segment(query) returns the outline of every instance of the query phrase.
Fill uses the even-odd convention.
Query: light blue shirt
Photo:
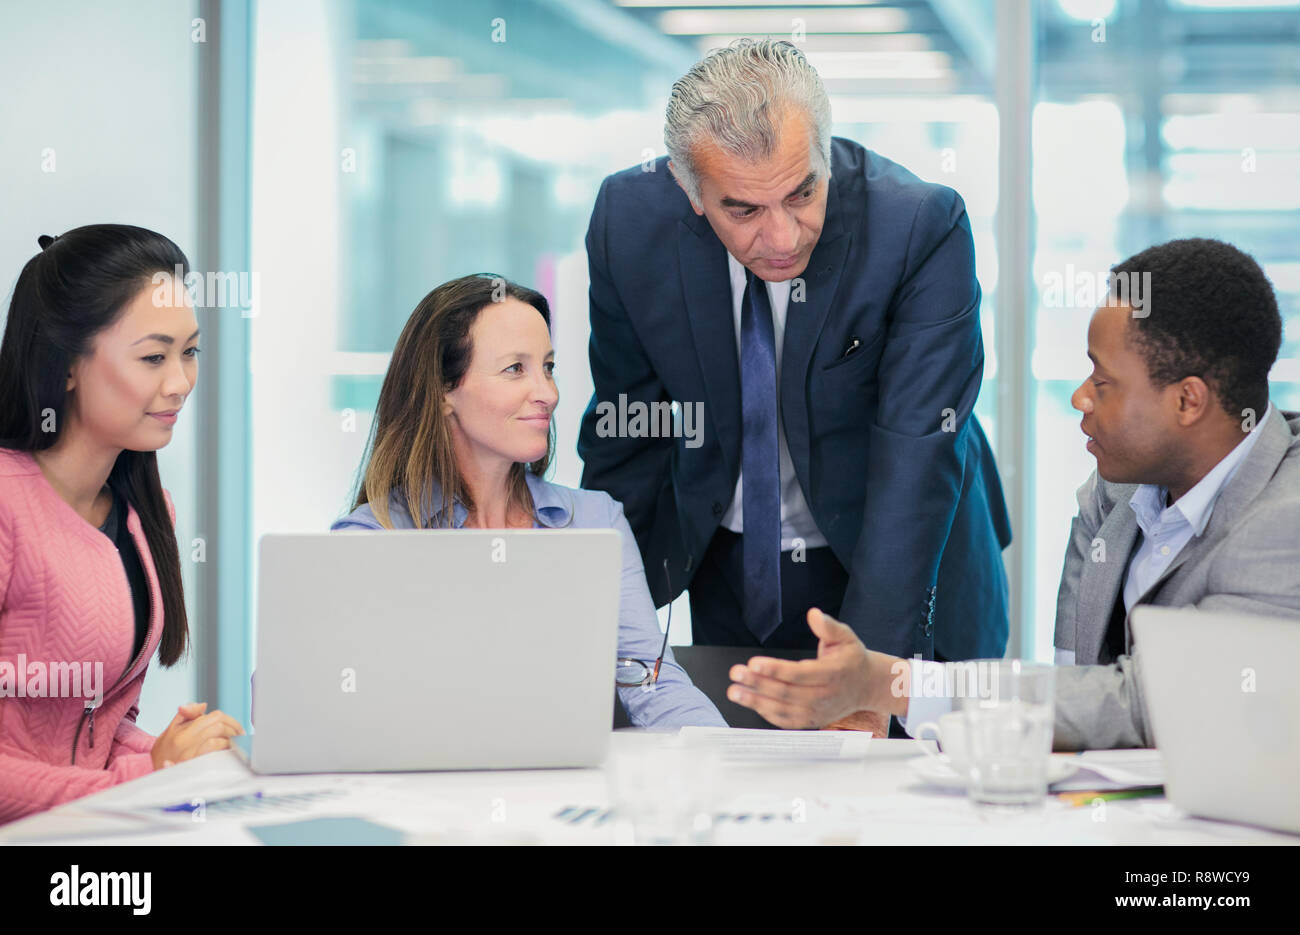
[[[1271,415],[1271,402],[1264,416],[1243,439],[1210,471],[1174,504],[1166,506],[1167,488],[1150,485],[1140,485],[1129,501],[1141,532],[1139,546],[1127,570],[1124,588],[1125,609],[1129,610],[1156,582],[1193,536],[1202,535],[1218,496],[1256,443],[1261,429]]]
[[[1219,495],[1257,442],[1261,429],[1271,416],[1272,406],[1270,402],[1263,417],[1256,423],[1251,432],[1174,504],[1166,505],[1168,491],[1164,487],[1140,484],[1128,503],[1134,511],[1139,529],[1139,545],[1127,568],[1123,591],[1126,612],[1156,583],[1191,539],[1203,533]],[[909,714],[902,722],[909,735],[922,723],[935,720],[952,709],[952,700],[944,697],[916,697],[909,698]],[[943,664],[930,661],[911,660],[911,684],[918,685],[927,677],[936,678],[929,668]],[[1055,659],[1056,665],[1074,665],[1076,659],[1073,650],[1056,649]]]
[[[623,556],[617,656],[642,660],[652,668],[663,644],[663,636],[647,585],[640,552],[620,504],[603,491],[575,489],[553,484],[529,472],[525,478],[535,506],[534,528],[577,528],[616,529],[622,534]],[[658,681],[653,687],[618,686],[619,695],[632,723],[638,727],[673,728],[685,726],[728,726],[714,705],[692,682],[687,674],[675,661],[670,648],[666,650]],[[369,504],[364,504],[334,523],[330,529],[382,529]],[[416,528],[405,506],[398,497],[391,498],[389,509],[391,527],[405,529]],[[453,528],[463,528],[468,512],[459,501],[453,507]],[[442,497],[435,491],[434,500],[440,502]],[[611,659],[611,682],[615,662]]]

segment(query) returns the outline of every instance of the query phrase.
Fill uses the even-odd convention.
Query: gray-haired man
[[[808,649],[817,643],[804,618],[810,605],[836,613],[863,639],[899,655],[956,659],[1002,655],[1007,633],[1006,586],[1000,551],[1011,540],[1000,480],[973,408],[981,383],[983,354],[971,232],[961,197],[848,140],[830,137],[830,105],[820,79],[797,48],[785,42],[743,40],[708,55],[674,85],[664,130],[670,158],[610,175],[601,186],[588,231],[593,394],[577,446],[585,464],[583,486],[606,490],[622,503],[640,546],[656,603],[664,604],[689,585],[695,643]],[[655,413],[671,402],[703,415],[702,431],[691,441],[658,420],[610,420],[611,407]]]

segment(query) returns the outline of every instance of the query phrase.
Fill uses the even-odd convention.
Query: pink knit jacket
[[[109,538],[82,518],[52,488],[29,453],[0,448],[0,824],[152,772],[153,736],[136,726],[137,704],[147,666],[162,637],[163,611],[156,571],[137,512],[128,508],[127,527],[134,538],[149,585],[151,613],[146,642],[137,658],[128,658],[134,644],[134,612],[121,556]],[[83,673],[93,673],[96,662],[102,663],[102,704],[87,708],[86,684],[74,695],[68,676],[59,677],[60,664],[76,663]],[[62,697],[52,697],[62,680]],[[26,671],[19,671],[20,654]]]

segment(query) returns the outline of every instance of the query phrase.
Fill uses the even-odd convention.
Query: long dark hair
[[[472,509],[471,495],[457,467],[450,429],[443,407],[445,394],[459,386],[473,357],[470,331],[481,310],[509,296],[535,308],[550,327],[550,305],[541,293],[492,274],[479,273],[452,280],[435,288],[417,305],[397,341],[379,397],[369,449],[363,460],[353,508],[369,502],[382,527],[391,527],[388,506],[393,493],[402,498],[415,526],[451,526],[456,501]],[[513,464],[509,477],[510,501],[532,514],[534,507],[526,483],[525,471],[543,476],[554,453],[554,427],[552,423],[545,455],[528,465]],[[433,515],[428,515],[434,483],[438,486],[442,503],[432,503]]]
[[[0,447],[28,452],[40,451],[56,444],[68,405],[67,376],[75,361],[90,351],[94,337],[117,320],[124,308],[159,273],[188,273],[189,263],[184,253],[169,238],[139,227],[115,224],[81,226],[57,238],[39,237],[43,250],[25,264],[15,284],[0,352]],[[121,451],[109,475],[109,487],[138,513],[156,570],[162,596],[164,626],[159,656],[164,667],[177,663],[188,644],[188,627],[177,541],[159,477],[156,452]],[[46,430],[53,414],[53,431]]]

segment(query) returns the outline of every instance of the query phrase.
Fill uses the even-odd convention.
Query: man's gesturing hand
[[[851,629],[813,607],[807,614],[808,624],[820,641],[816,660],[785,661],[756,655],[745,665],[734,665],[729,673],[734,684],[728,690],[728,699],[754,710],[774,725],[785,728],[819,728],[864,709],[903,716],[907,709],[907,662],[867,649]]]

